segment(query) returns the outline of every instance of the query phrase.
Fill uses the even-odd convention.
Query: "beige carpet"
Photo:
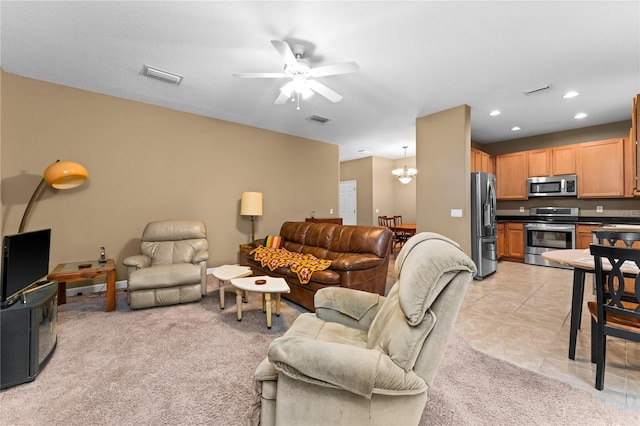
[[[284,302],[282,317],[274,317],[272,330],[267,330],[258,294],[251,294],[249,305],[244,305],[242,323],[236,320],[235,298],[227,293],[227,309],[220,311],[216,285],[210,283],[209,296],[199,303],[130,312],[123,292],[117,292],[117,311],[104,313],[104,295],[90,295],[68,298],[68,303],[59,308],[58,346],[50,362],[34,382],[14,387],[0,393],[0,425],[201,425],[241,425],[252,398],[252,373],[274,338],[284,332],[302,309]],[[570,425],[610,425],[635,424],[637,413],[624,413],[602,403],[586,393],[474,351],[457,336],[452,336],[421,423],[425,425]]]

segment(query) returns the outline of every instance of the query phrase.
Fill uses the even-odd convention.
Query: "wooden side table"
[[[113,259],[108,259],[105,264],[101,264],[96,260],[92,261],[78,262],[61,263],[49,274],[47,278],[58,282],[58,305],[66,304],[66,283],[79,280],[90,279],[102,276],[106,276],[106,312],[115,311],[115,267]],[[81,265],[90,265],[85,268],[80,268]]]

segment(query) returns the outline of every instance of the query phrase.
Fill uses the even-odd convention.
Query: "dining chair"
[[[621,246],[620,243],[624,243],[627,248],[632,248],[635,243],[640,241],[640,232],[623,232],[613,231],[595,230],[594,233],[599,244],[606,245],[605,242],[612,246]]]
[[[396,241],[400,246],[401,249],[404,244],[410,237],[409,233],[405,231],[400,230],[396,230]],[[402,216],[400,215],[394,215],[393,217],[395,224],[395,226],[402,225],[403,223]]]
[[[592,244],[589,249],[595,260],[596,302],[588,302],[588,308],[592,318],[591,323],[591,361],[596,363],[596,374],[595,387],[599,390],[603,390],[606,353],[607,336],[615,337],[633,341],[640,342],[640,250],[636,249]],[[634,284],[632,294],[625,284],[625,278],[633,277]],[[609,262],[611,269],[604,267],[604,260]]]
[[[597,244],[603,245],[629,247],[633,246],[634,243],[639,242],[640,245],[640,232],[622,232],[606,230],[595,230],[594,233]],[[571,323],[570,336],[569,359],[575,359],[575,354],[578,330],[581,326],[582,308],[582,303],[580,303],[576,309],[572,309],[571,316],[572,316]],[[631,282],[629,278],[626,279],[627,286],[631,286]],[[595,271],[589,271],[587,272],[595,273]],[[594,294],[595,292],[595,282],[594,285]]]

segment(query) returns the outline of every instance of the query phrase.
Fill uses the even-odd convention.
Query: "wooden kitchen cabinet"
[[[587,249],[593,241],[593,235],[592,231],[600,225],[594,224],[576,224],[576,237],[575,245],[576,249]]]
[[[480,171],[488,173],[495,174],[494,160],[492,156],[482,151],[472,148],[471,151],[471,172],[478,172]]]
[[[632,114],[632,125],[630,131],[630,136],[625,147],[625,167],[629,167],[629,172],[625,175],[627,191],[626,189],[626,195],[631,196],[640,196],[640,111],[640,93],[633,99]]]
[[[506,246],[505,233],[505,222],[501,222],[497,224],[497,254],[498,260],[502,259],[506,254],[505,250]]]
[[[578,152],[577,158],[578,194],[578,198],[604,198],[621,197],[625,196],[624,179],[624,142],[622,138],[577,144]]]
[[[576,174],[577,168],[576,154],[577,150],[577,145],[566,145],[551,148],[551,174],[557,176],[557,175]]]
[[[527,151],[528,171],[528,176],[531,177],[564,175],[576,173],[576,145],[566,145],[550,148],[540,149]]]
[[[551,172],[551,153],[550,149],[539,149],[527,151],[528,177],[550,176]]]
[[[505,228],[504,243],[504,258],[513,261],[517,261],[524,262],[524,224],[520,222],[508,222],[504,224]]]
[[[524,200],[528,199],[526,182],[528,169],[527,164],[527,151],[506,154],[495,156],[496,186],[496,194],[498,200]]]

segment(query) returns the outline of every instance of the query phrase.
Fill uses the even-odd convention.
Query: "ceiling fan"
[[[336,103],[341,101],[343,97],[328,87],[313,78],[357,72],[360,67],[354,62],[348,62],[329,65],[312,68],[307,61],[303,59],[306,50],[304,46],[296,44],[291,47],[284,41],[272,40],[271,42],[284,61],[284,71],[277,73],[236,73],[232,76],[239,78],[290,78],[291,80],[282,87],[279,94],[274,103],[283,105],[289,98],[293,101],[298,100],[298,109],[300,109],[299,102],[301,95],[304,100],[315,92],[323,96],[332,102]]]

